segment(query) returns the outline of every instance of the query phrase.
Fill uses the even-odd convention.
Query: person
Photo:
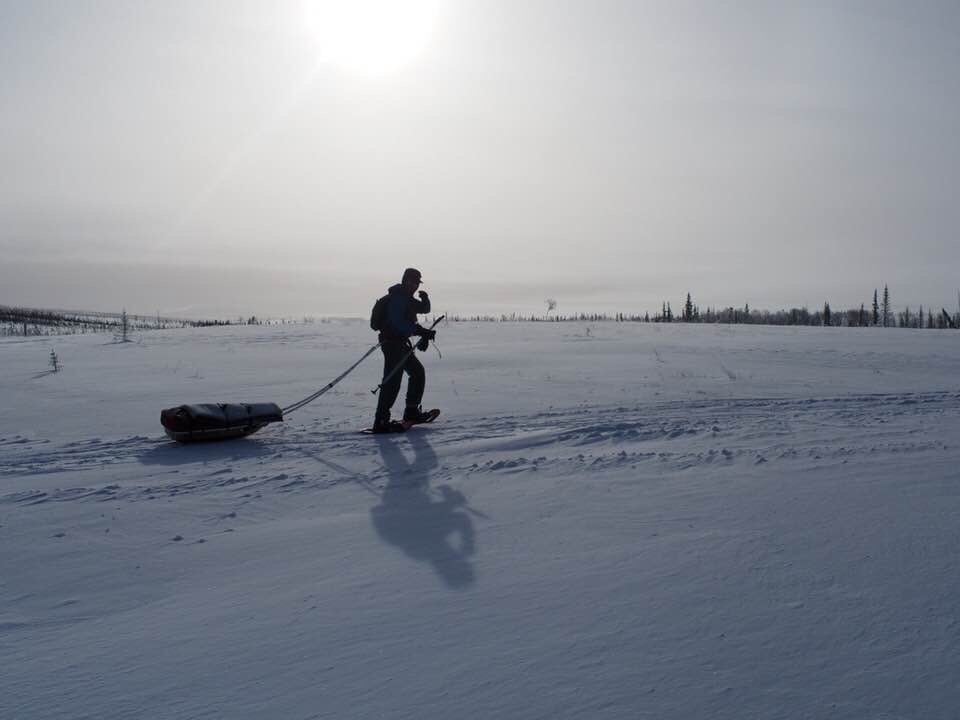
[[[374,433],[401,432],[406,430],[408,425],[426,421],[431,416],[421,410],[421,402],[425,387],[425,371],[422,364],[412,351],[410,337],[418,335],[421,339],[416,347],[425,351],[428,342],[435,337],[435,331],[423,327],[417,321],[417,315],[430,312],[430,299],[425,291],[419,289],[423,279],[420,271],[414,268],[407,268],[403,273],[401,282],[389,288],[384,323],[379,335],[380,346],[384,356],[384,379],[381,385],[373,429]],[[391,411],[400,391],[403,372],[408,375],[406,399],[402,423],[391,419]],[[402,370],[389,374],[403,362]]]

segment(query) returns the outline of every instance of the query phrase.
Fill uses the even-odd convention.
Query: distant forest
[[[509,322],[514,321],[552,322],[578,321],[601,322],[605,321],[628,322],[734,324],[774,325],[778,326],[891,327],[923,329],[960,329],[960,294],[958,294],[958,311],[951,314],[944,308],[905,307],[902,311],[894,312],[889,288],[885,285],[882,291],[875,290],[871,302],[852,309],[834,310],[827,301],[822,308],[811,310],[805,307],[774,311],[753,309],[747,303],[742,307],[707,308],[703,310],[694,302],[691,294],[687,293],[685,302],[678,312],[673,311],[670,302],[665,301],[656,313],[587,313],[563,314],[556,312],[557,302],[552,299],[546,300],[547,312],[542,315],[502,314],[498,315],[474,315],[468,316],[450,315],[447,319],[452,322],[467,321]]]
[[[119,313],[108,313],[50,310],[6,306],[0,305],[0,336],[31,336],[100,333],[114,333],[120,335],[135,331],[162,329],[176,327],[197,327],[215,325],[230,325],[229,321],[200,321],[148,316],[130,315],[123,311]]]
[[[890,289],[884,285],[883,291],[875,290],[871,302],[852,309],[833,310],[827,301],[822,308],[811,310],[805,307],[771,311],[755,309],[746,304],[742,307],[700,308],[689,294],[677,313],[666,300],[656,313],[581,313],[563,314],[557,311],[557,300],[547,299],[545,314],[481,314],[469,315],[447,314],[446,322],[632,322],[772,325],[776,326],[889,327],[923,329],[960,329],[960,293],[958,293],[958,310],[952,313],[943,308],[906,307],[900,311],[893,311]],[[195,320],[126,314],[36,309],[0,305],[0,336],[35,336],[92,333],[112,333],[126,338],[130,332],[171,328],[273,324],[297,321],[260,319],[255,316],[230,320]],[[303,322],[314,322],[313,318],[303,318]]]

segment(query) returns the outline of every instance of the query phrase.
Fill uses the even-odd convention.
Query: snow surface
[[[361,321],[311,325],[163,330],[122,345],[94,335],[0,340],[0,718],[956,718],[960,712],[960,526],[960,332],[623,324],[452,324],[440,329],[443,358],[429,351],[427,405],[444,409],[440,421],[402,436],[364,436],[355,431],[371,423],[380,354],[315,403],[246,439],[181,447],[163,437],[158,412],[184,402],[296,402],[343,371],[375,342]],[[51,347],[65,369],[46,372]]]

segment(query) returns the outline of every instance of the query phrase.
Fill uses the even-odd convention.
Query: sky
[[[750,304],[755,308],[860,306],[887,283],[896,306],[956,307],[960,276],[960,5],[955,2],[707,2],[440,0],[134,1],[0,1],[0,304],[188,315],[362,315],[408,265],[420,268],[438,311],[543,313],[546,298],[556,298],[559,312],[654,312],[666,300],[679,307],[689,291],[700,307]]]

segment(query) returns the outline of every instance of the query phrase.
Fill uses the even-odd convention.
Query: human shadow
[[[428,563],[442,580],[451,588],[461,590],[475,584],[475,573],[472,558],[476,551],[474,530],[466,498],[462,493],[448,485],[440,485],[433,494],[429,484],[430,472],[438,466],[437,458],[424,433],[413,431],[404,436],[391,435],[377,436],[377,443],[390,479],[380,495],[380,503],[371,509],[372,522],[379,536],[385,541],[396,546],[413,559]],[[409,443],[415,454],[409,461],[397,445]]]

